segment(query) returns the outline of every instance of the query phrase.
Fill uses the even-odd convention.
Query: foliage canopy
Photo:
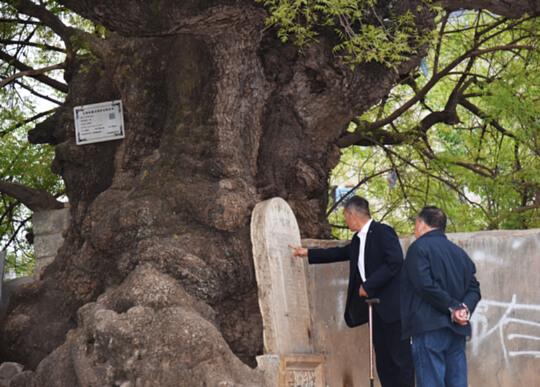
[[[348,183],[354,186],[358,182],[367,179],[356,191],[372,201],[377,210],[377,217],[397,226],[402,233],[411,231],[411,219],[424,205],[434,204],[446,209],[451,220],[450,231],[467,231],[500,228],[515,229],[540,227],[540,157],[539,86],[538,19],[527,17],[517,20],[509,20],[483,11],[442,14],[438,24],[438,33],[419,69],[401,82],[379,103],[352,123],[348,137],[342,140],[343,151],[342,162],[334,172],[334,185]],[[340,223],[339,215],[333,213],[334,221]]]
[[[381,63],[390,68],[395,68],[398,64],[417,52],[419,47],[423,45],[428,37],[418,27],[418,19],[430,11],[430,2],[424,1],[417,7],[415,15],[409,10],[401,10],[390,2],[382,2],[375,0],[341,0],[337,1],[321,0],[310,1],[298,0],[257,0],[265,5],[271,14],[266,21],[267,25],[277,27],[277,34],[284,43],[291,40],[301,48],[316,39],[322,33],[330,31],[334,33],[336,37],[335,52],[347,62],[353,66],[361,63],[373,61]]]

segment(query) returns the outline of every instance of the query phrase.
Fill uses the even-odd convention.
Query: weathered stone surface
[[[34,382],[34,373],[35,372],[27,370],[29,371],[24,371],[18,374],[11,379],[9,383],[8,387],[39,387]]]
[[[538,369],[540,365],[540,301],[538,287],[540,280],[540,228],[531,230],[507,230],[449,234],[449,238],[465,249],[476,264],[477,276],[481,286],[482,298],[471,320],[473,332],[468,348],[468,354],[470,374],[469,383],[473,386],[529,386],[538,385]]]
[[[69,305],[69,301],[59,297],[57,292],[51,291],[42,301],[39,308],[32,310],[24,306],[20,305],[21,301],[32,300],[38,296],[42,283],[33,277],[24,277],[6,282],[5,287],[7,303],[2,305],[2,309],[0,315],[3,328],[2,335],[2,344],[0,351],[4,359],[21,363],[30,368],[37,367],[37,359],[42,358],[56,347],[58,342],[64,342],[64,334],[60,334],[50,322],[55,320],[62,307]],[[28,348],[28,353],[20,352],[18,356],[5,356],[5,351],[11,348],[20,348],[23,347]],[[34,360],[35,362],[28,362],[28,358]],[[12,313],[5,314],[6,309]],[[33,320],[32,316],[40,316]]]
[[[69,208],[62,208],[64,209],[41,211],[36,212],[32,215],[32,219],[34,238],[34,248],[36,256],[36,264],[34,270],[34,274],[36,278],[40,278],[43,274],[45,268],[53,262],[57,253],[59,248],[63,245],[64,239],[63,233],[66,231],[69,225],[70,217]]]
[[[279,386],[310,387],[326,387],[324,368],[324,358],[319,355],[293,355],[282,357],[280,367],[280,382]]]
[[[66,230],[69,224],[69,208],[65,208],[63,209],[34,212],[32,216],[32,220],[33,230],[35,235],[48,234],[57,233]]]
[[[259,295],[259,304],[263,319],[265,353],[275,354],[311,353],[314,349],[311,340],[312,329],[306,279],[306,264],[304,260],[292,257],[290,246],[300,246],[300,235],[296,219],[287,202],[280,198],[274,198],[258,204],[254,209],[251,224],[251,235]]]
[[[320,355],[311,355],[307,354],[297,355],[267,355],[257,356],[258,369],[263,371],[265,379],[265,386],[270,387],[325,387],[330,385],[326,383],[325,368],[325,358]]]
[[[280,355],[265,354],[257,357],[257,369],[263,373],[265,382],[265,386],[274,387],[279,385],[280,371]]]
[[[24,368],[24,366],[20,364],[13,362],[5,362],[0,365],[0,383],[3,383],[7,385],[10,380],[16,375],[22,372]]]
[[[8,280],[2,283],[2,296],[0,300],[0,321],[4,321],[4,315],[6,311],[9,301],[11,294],[15,292],[16,293],[19,288],[27,286],[35,281],[32,277],[22,277],[17,279]]]
[[[34,247],[36,256],[41,257],[54,257],[57,253],[58,249],[62,246],[64,239],[60,233],[55,234],[41,235],[36,235],[34,239]]]
[[[216,326],[212,309],[186,293],[174,279],[161,273],[149,265],[144,265],[134,270],[120,286],[105,293],[96,302],[85,305],[78,312],[78,328],[69,332],[66,342],[40,363],[32,379],[36,386],[103,386],[107,385],[128,386],[263,386],[263,376],[260,371],[252,370],[240,361],[231,351]]]
[[[43,275],[45,268],[53,262],[55,258],[56,257],[53,256],[49,257],[36,257],[35,265],[34,270],[34,277],[39,278]]]

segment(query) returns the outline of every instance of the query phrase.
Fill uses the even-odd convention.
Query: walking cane
[[[373,304],[380,304],[380,300],[377,298],[372,298],[364,300],[368,304],[369,310],[369,339],[370,361],[370,376],[369,374],[370,381],[370,387],[374,387],[374,363],[373,358],[374,360],[373,341],[373,317],[372,319]]]

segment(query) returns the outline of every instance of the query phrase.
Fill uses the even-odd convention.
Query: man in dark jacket
[[[368,297],[379,298],[381,303],[374,306],[373,321],[373,337],[376,360],[377,372],[383,387],[414,387],[414,371],[409,340],[401,340],[401,331],[399,305],[399,274],[403,261],[403,253],[396,233],[390,226],[373,221],[370,214],[368,201],[359,197],[352,197],[345,205],[344,214],[347,225],[355,233],[350,243],[343,247],[324,249],[308,249],[295,246],[293,254],[300,257],[308,256],[310,265],[343,261],[349,261],[350,269],[347,298],[344,317],[349,328],[368,322],[368,306],[363,300]]]
[[[446,225],[446,216],[443,211],[435,207],[425,207],[418,215],[415,225],[416,241],[409,247],[401,275],[401,309],[403,338],[411,338],[417,383],[417,387],[467,387],[467,370],[465,354],[465,338],[471,334],[469,319],[481,297],[478,281],[475,277],[475,265],[466,253],[459,247],[447,239],[444,233]]]

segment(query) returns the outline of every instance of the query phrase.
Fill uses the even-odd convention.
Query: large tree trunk
[[[41,360],[33,381],[46,386],[109,385],[138,380],[139,385],[213,385],[216,381],[257,382],[260,376],[236,359],[254,367],[254,357],[262,352],[262,331],[249,236],[249,216],[256,202],[278,195],[290,202],[305,237],[323,237],[329,235],[325,215],[329,173],[340,157],[335,143],[352,118],[384,96],[400,76],[417,64],[417,57],[401,65],[398,72],[370,63],[352,71],[332,54],[332,39],[324,36],[300,55],[294,47],[280,43],[272,31],[263,32],[264,10],[250,2],[196,5],[160,1],[117,2],[65,0],[67,6],[116,32],[95,46],[92,56],[73,59],[68,70],[69,92],[65,106],[30,135],[32,140],[56,143],[55,170],[64,178],[71,207],[72,223],[61,252],[39,282],[13,296],[10,312],[3,325],[2,358],[19,361],[35,368]],[[124,140],[80,146],[74,144],[73,106],[121,98],[124,108],[126,135]]]

